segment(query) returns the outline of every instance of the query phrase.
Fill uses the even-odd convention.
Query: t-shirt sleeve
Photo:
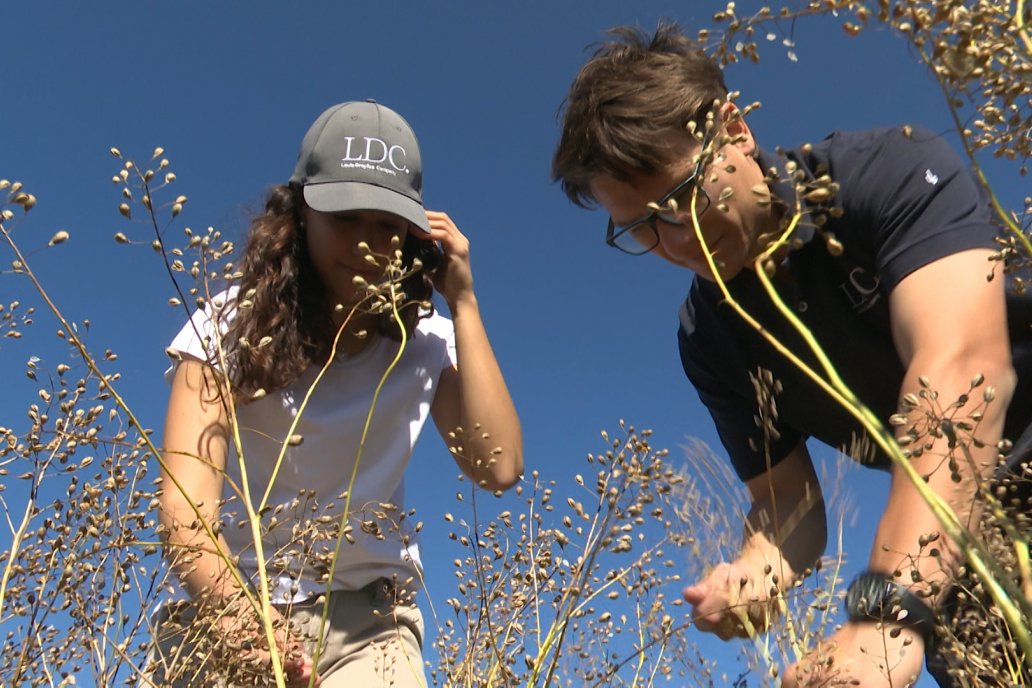
[[[207,362],[217,369],[221,367],[218,362],[218,336],[224,335],[228,326],[227,316],[232,307],[232,293],[216,295],[205,307],[194,312],[189,321],[185,324],[166,349],[166,353],[170,360],[170,365],[164,374],[166,381],[171,383],[179,362],[185,357]],[[218,322],[220,333],[215,329]]]
[[[446,344],[445,358],[443,362],[442,369],[457,366],[458,359],[455,338],[455,333],[453,324],[451,320],[445,319],[447,323],[447,334],[445,338]]]
[[[453,321],[437,310],[432,314],[419,320],[417,324],[417,330],[431,348],[427,349],[426,366],[436,365],[435,361],[440,360],[439,372],[457,365],[457,356]]]
[[[793,428],[784,426],[775,419],[768,418],[766,433],[760,419],[758,396],[754,393],[751,398],[745,389],[735,389],[700,362],[700,353],[696,349],[699,340],[692,341],[681,326],[678,330],[679,348],[683,369],[711,416],[721,441],[740,480],[744,482],[761,475],[778,463],[803,440],[803,436]],[[744,363],[734,372],[748,379],[748,373]],[[730,364],[722,369],[729,372]],[[733,356],[734,352],[724,352]],[[759,371],[752,371],[755,376]]]
[[[942,137],[927,130],[915,127],[908,134],[899,128],[885,130],[879,138],[854,146],[846,145],[832,155],[832,178],[839,180],[843,190],[845,219],[852,224],[866,224],[872,235],[875,265],[886,291],[890,291],[910,273],[940,258],[969,249],[993,247],[996,233],[985,194],[962,159]]]

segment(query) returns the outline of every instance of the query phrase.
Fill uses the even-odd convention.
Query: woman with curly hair
[[[460,469],[483,488],[502,491],[515,483],[523,470],[519,420],[480,318],[466,239],[446,213],[423,210],[420,150],[409,125],[394,111],[371,101],[338,104],[324,112],[307,131],[291,182],[273,189],[251,226],[237,286],[217,296],[186,325],[172,343],[171,393],[165,430],[161,520],[169,560],[188,598],[165,607],[158,626],[150,680],[159,685],[251,685],[271,679],[275,653],[291,686],[425,686],[421,653],[423,625],[412,597],[421,577],[418,543],[404,507],[404,472],[426,418],[431,415]],[[447,304],[452,320],[435,311],[430,299],[435,286]],[[260,614],[263,593],[271,603],[271,615]],[[270,652],[269,635],[276,639],[277,653]]]

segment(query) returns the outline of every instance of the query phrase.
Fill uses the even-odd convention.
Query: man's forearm
[[[968,389],[973,375],[941,372],[928,375],[929,385],[938,392],[934,405],[941,411],[934,412],[928,399],[918,398],[919,406],[908,413],[908,423],[898,429],[912,455],[908,460],[935,493],[944,499],[964,526],[970,529],[976,529],[982,506],[976,495],[979,483],[990,478],[997,462],[997,444],[1002,434],[1005,413],[1013,388],[1013,373],[1009,370],[987,371],[986,382],[973,390]],[[902,574],[898,581],[929,600],[933,607],[947,588],[964,556],[955,543],[938,535],[943,532],[941,523],[902,469],[896,466],[885,512],[880,520],[870,559],[870,569],[891,575]],[[908,375],[904,389],[918,390],[922,387],[915,376]],[[964,395],[969,396],[968,402],[954,411],[942,411]],[[993,387],[993,401],[985,403],[985,390]],[[950,415],[944,432],[942,415]],[[962,427],[968,422],[974,428],[972,433]]]

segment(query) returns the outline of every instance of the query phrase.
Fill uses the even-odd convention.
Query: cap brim
[[[354,210],[376,210],[392,213],[401,217],[428,233],[430,229],[424,208],[421,204],[395,191],[372,184],[360,182],[328,182],[304,185],[303,192],[305,202],[315,211],[332,213]]]

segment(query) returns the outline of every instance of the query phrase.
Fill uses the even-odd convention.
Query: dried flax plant
[[[23,372],[37,390],[26,411],[27,420],[0,426],[0,498],[11,540],[0,558],[0,623],[5,631],[0,653],[0,683],[11,686],[72,685],[87,676],[95,685],[114,685],[118,677],[138,672],[147,640],[147,605],[162,579],[153,511],[156,494],[147,470],[156,451],[145,428],[117,393],[120,374],[109,370],[118,356],[111,349],[94,356],[87,347],[88,319],[76,323],[65,318],[32,269],[16,238],[18,212],[29,213],[37,200],[19,184],[1,180],[0,237],[12,257],[9,279],[27,279],[37,301],[58,321],[57,337],[70,347],[67,361],[45,361],[30,355]],[[5,340],[20,341],[37,318],[36,306],[24,307],[17,301],[2,305]],[[50,248],[65,242],[70,234],[60,230],[47,242]],[[7,371],[17,365],[4,361]]]
[[[803,212],[789,207],[781,236],[769,238],[771,247],[756,261],[756,272],[777,309],[802,336],[820,365],[814,370],[764,330],[728,291],[710,254],[706,257],[728,304],[861,423],[871,440],[903,469],[941,521],[943,534],[959,544],[966,562],[957,582],[958,611],[939,628],[944,653],[960,686],[1029,685],[1032,653],[1032,570],[1028,549],[1028,512],[1032,475],[1027,466],[997,482],[979,484],[973,513],[981,515],[979,524],[966,524],[924,484],[907,459],[931,449],[933,441],[945,438],[949,446],[940,469],[957,476],[960,462],[970,462],[969,447],[982,446],[978,436],[979,422],[996,395],[978,374],[958,400],[940,399],[931,381],[922,378],[919,392],[907,396],[890,425],[900,432],[884,427],[842,382],[818,342],[779,297],[770,280],[772,254],[788,242]],[[733,1],[713,17],[717,30],[705,29],[698,34],[722,63],[760,60],[761,42],[781,40],[790,60],[798,60],[792,30],[800,18],[825,15],[836,17],[848,35],[856,36],[872,24],[889,27],[905,39],[936,78],[970,163],[990,198],[997,221],[1004,230],[995,259],[1018,292],[1027,288],[1032,260],[1032,198],[1026,197],[1021,211],[1006,211],[978,159],[982,153],[1016,162],[1018,175],[1027,175],[1032,139],[1032,11],[1025,1],[893,1],[816,0],[775,9],[766,6],[751,16],[740,16]],[[827,176],[810,179],[789,165],[788,172],[799,197],[825,208],[828,215],[842,212],[833,205],[838,184]],[[814,214],[815,228],[833,254],[843,248],[837,238],[822,229],[821,211]],[[922,556],[941,557],[936,533],[920,541]],[[917,575],[917,567],[901,565],[900,576]],[[708,155],[729,139],[717,135]],[[1000,461],[1011,446],[1005,440],[999,444]],[[693,228],[705,247],[697,216]],[[757,193],[759,203],[770,203],[767,193]],[[809,647],[801,642],[795,650],[802,655]]]
[[[736,677],[730,679],[690,638],[693,621],[680,593],[685,584],[702,576],[718,551],[730,555],[737,546],[733,535],[744,523],[745,498],[726,465],[699,441],[685,448],[687,463],[675,469],[666,451],[651,447],[651,433],[621,424],[618,436],[602,435],[606,445],[601,453],[588,455],[585,473],[572,477],[572,491],[534,471],[517,490],[520,506],[487,519],[476,491],[457,494],[470,519],[445,514],[451,537],[467,553],[454,561],[459,594],[446,601],[450,610],[440,612],[435,648],[439,661],[430,676],[438,686],[699,686],[746,685],[747,677],[755,674],[764,685],[773,685],[774,658],[788,650],[781,632],[746,649]],[[828,612],[838,559],[776,596],[793,620],[792,631],[806,638],[822,636],[831,620]]]

